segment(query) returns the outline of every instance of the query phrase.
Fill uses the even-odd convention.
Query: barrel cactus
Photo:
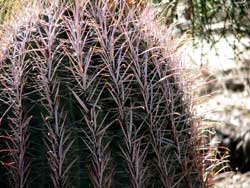
[[[2,178],[8,179],[7,187],[53,187],[57,188],[70,187],[131,187],[135,188],[154,187],[164,187],[168,188],[179,187],[206,187],[202,174],[202,157],[198,150],[199,146],[199,139],[195,133],[195,123],[192,116],[190,99],[188,94],[185,90],[185,82],[181,76],[182,70],[179,59],[176,54],[177,43],[168,34],[158,38],[151,29],[153,23],[143,22],[146,18],[142,16],[141,9],[122,0],[116,1],[98,1],[77,1],[73,3],[60,2],[55,6],[46,3],[44,10],[35,18],[19,29],[8,49],[3,55],[0,65],[0,78],[1,151],[0,155],[1,167],[5,172]]]

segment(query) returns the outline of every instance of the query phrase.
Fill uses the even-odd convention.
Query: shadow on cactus
[[[1,150],[1,168],[5,168],[9,182],[8,187],[91,187],[132,187],[136,188],[153,187],[206,187],[202,175],[202,156],[198,153],[199,139],[194,135],[195,127],[191,111],[189,97],[183,90],[185,83],[180,76],[181,72],[178,60],[175,56],[175,43],[169,36],[165,35],[166,47],[159,43],[159,39],[151,34],[147,26],[141,22],[140,14],[135,7],[129,7],[124,1],[91,1],[77,2],[73,5],[63,3],[56,8],[52,6],[46,8],[39,18],[20,28],[3,59],[1,63],[0,101],[1,107],[1,142],[4,146]]]

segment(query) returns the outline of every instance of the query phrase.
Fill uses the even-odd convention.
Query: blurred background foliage
[[[148,2],[154,5],[158,10],[159,15],[163,16],[166,22],[170,21],[179,20],[178,16],[181,16],[177,10],[183,9],[182,15],[188,20],[192,20],[192,27],[196,32],[201,31],[208,31],[205,26],[213,24],[220,22],[224,22],[226,25],[231,24],[236,31],[242,32],[243,35],[249,35],[249,29],[248,24],[250,18],[249,7],[249,3],[245,0],[205,0],[207,1],[201,0],[153,0]],[[198,32],[193,34],[199,34]]]
[[[164,23],[169,24],[173,24],[180,30],[179,34],[182,34],[187,31],[191,34],[193,38],[198,37],[200,41],[204,40],[212,46],[212,47],[218,42],[222,39],[228,41],[228,45],[232,48],[235,54],[235,60],[242,60],[242,53],[249,50],[249,43],[242,42],[241,39],[245,37],[249,38],[250,33],[250,29],[249,25],[250,21],[250,2],[245,0],[155,0],[151,1],[157,10],[158,15]],[[234,42],[229,41],[228,40],[229,35],[234,38]],[[243,48],[239,49],[236,43],[240,42]]]

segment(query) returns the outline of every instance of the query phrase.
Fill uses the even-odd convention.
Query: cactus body
[[[123,1],[100,1],[76,1],[73,5],[65,3],[58,4],[56,9],[52,6],[47,8],[38,19],[33,21],[19,31],[5,56],[1,62],[0,103],[4,129],[1,134],[6,136],[8,140],[1,139],[6,145],[7,156],[1,152],[1,160],[5,160],[12,165],[6,169],[13,175],[9,177],[11,187],[54,187],[58,188],[69,187],[131,187],[135,188],[156,187],[204,187],[201,168],[200,157],[197,153],[197,144],[198,138],[193,138],[194,126],[189,100],[183,89],[184,82],[180,76],[179,60],[175,57],[175,48],[174,43],[170,37],[164,39],[166,47],[161,44],[159,39],[149,33],[148,27],[141,22],[140,13]]]

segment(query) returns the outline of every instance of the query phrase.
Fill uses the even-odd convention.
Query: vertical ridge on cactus
[[[10,187],[53,187],[57,188],[70,187],[131,187],[135,188],[154,187],[205,187],[206,183],[202,176],[202,156],[198,153],[199,139],[194,135],[195,125],[192,115],[189,97],[184,91],[185,82],[181,77],[182,72],[179,59],[176,53],[177,43],[166,33],[162,38],[154,36],[157,32],[150,29],[154,25],[154,21],[143,22],[143,17],[137,6],[132,6],[123,0],[113,1],[82,1],[78,0],[73,3],[66,3],[62,1],[55,6],[46,4],[38,19],[34,20],[25,28],[21,28],[14,42],[10,44],[9,51],[0,63],[0,69],[3,79],[0,83],[0,103],[3,107],[0,111],[4,126],[1,132],[10,137],[9,141],[0,140],[5,143],[8,149],[23,149],[22,153],[14,152],[0,153],[0,161],[13,162],[13,166],[19,165],[25,166],[23,171],[7,168],[8,172],[14,172],[15,177],[22,177],[22,186],[10,180]],[[14,118],[23,123],[15,125],[6,121]],[[13,145],[8,144],[12,140],[18,139],[21,134],[22,142],[13,141]],[[15,58],[22,60],[20,65],[16,63]],[[23,44],[24,48],[17,48],[19,43]],[[39,177],[38,173],[48,173],[43,176]],[[25,35],[27,39],[20,38],[20,34]],[[21,159],[21,155],[28,156]],[[17,79],[12,82],[12,77]],[[17,89],[12,90],[15,85]]]
[[[13,187],[26,187],[30,168],[30,161],[28,160],[27,153],[28,143],[30,134],[28,130],[28,126],[30,121],[32,117],[27,115],[26,111],[29,110],[28,105],[25,105],[26,100],[25,97],[27,94],[27,86],[26,82],[28,73],[30,68],[29,63],[27,60],[26,46],[26,42],[30,36],[30,31],[28,27],[26,27],[26,32],[19,35],[21,41],[15,41],[16,45],[12,49],[12,54],[6,57],[5,64],[2,64],[1,71],[1,86],[4,86],[6,88],[1,88],[1,108],[5,109],[3,114],[8,114],[6,121],[8,121],[8,130],[6,134],[7,142],[6,144],[9,158],[7,163],[10,164],[10,172],[9,170],[11,176],[9,180]]]

